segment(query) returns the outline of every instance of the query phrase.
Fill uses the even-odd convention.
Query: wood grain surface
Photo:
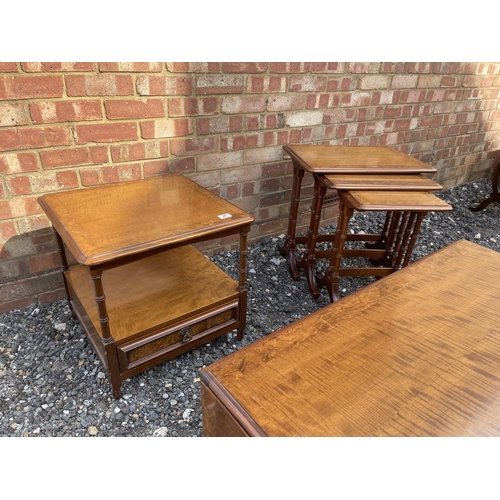
[[[201,379],[218,393],[228,391],[231,406],[236,405],[269,436],[500,436],[500,309],[498,305],[500,294],[500,254],[467,241],[459,241],[310,315],[203,369]]]
[[[324,174],[316,174],[325,184],[328,188],[340,190],[399,190],[436,191],[440,190],[444,187],[421,174]]]
[[[116,344],[131,340],[136,337],[161,326],[199,314],[209,309],[238,299],[238,284],[221,270],[206,257],[190,245],[164,252],[120,267],[104,271],[102,277],[111,334]],[[85,266],[78,265],[71,268],[67,276],[71,285],[88,314],[96,330],[100,333],[100,327],[91,279]]]
[[[435,173],[436,169],[425,163],[396,149],[385,146],[341,146],[298,144],[284,145],[283,149],[292,157],[297,159],[300,167],[307,171],[317,173],[393,173],[397,174],[404,173]]]
[[[228,229],[240,227],[253,221],[252,216],[180,174],[173,174],[135,181],[130,181],[44,195],[38,199],[40,204],[77,261],[82,264],[91,265],[107,262],[119,257],[141,253],[151,249],[164,247],[181,242],[189,243],[199,238],[219,234]]]

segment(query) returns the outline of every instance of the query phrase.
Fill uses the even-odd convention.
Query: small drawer
[[[140,365],[145,364],[152,366],[178,355],[204,343],[204,337],[210,336],[214,339],[214,332],[221,329],[221,335],[237,327],[238,321],[238,311],[237,302],[209,316],[205,315],[160,331],[155,331],[140,339],[117,346],[120,366],[121,371],[131,370]]]

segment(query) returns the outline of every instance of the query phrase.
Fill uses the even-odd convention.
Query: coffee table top
[[[50,220],[78,262],[85,265],[94,265],[160,248],[199,241],[203,238],[249,224],[255,220],[252,216],[180,174],[172,174],[142,180],[125,182],[43,195],[38,200]]]
[[[221,397],[226,397],[226,403],[243,427],[252,435],[290,436],[500,436],[500,310],[497,305],[500,294],[500,253],[462,239],[350,295],[307,316],[203,369],[202,380]]]
[[[419,160],[390,147],[382,146],[341,146],[298,144],[284,145],[283,149],[295,159],[300,167],[307,171],[315,173],[392,173],[396,174],[405,173],[433,173],[438,170]]]

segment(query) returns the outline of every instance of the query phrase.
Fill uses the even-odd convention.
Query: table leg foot
[[[300,277],[295,256],[295,250],[290,248],[286,241],[281,247],[278,247],[278,252],[285,257],[289,271],[291,276],[294,281],[298,281]]]
[[[319,298],[321,294],[320,293],[317,287],[314,260],[313,262],[309,262],[305,265],[306,273],[306,278],[310,295],[315,300]]]

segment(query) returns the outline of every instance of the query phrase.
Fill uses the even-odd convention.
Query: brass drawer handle
[[[186,343],[192,340],[192,336],[191,336],[189,327],[186,327],[180,330],[180,334],[182,337],[181,343]]]

